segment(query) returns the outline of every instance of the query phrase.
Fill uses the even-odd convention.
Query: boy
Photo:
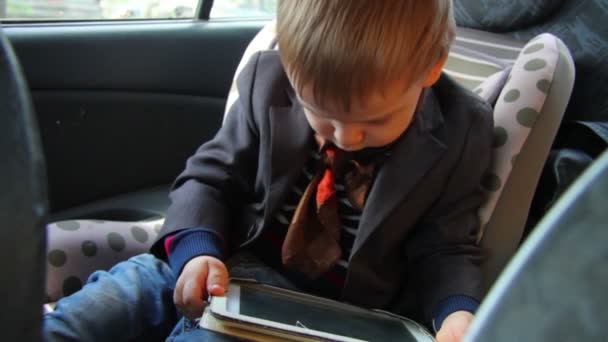
[[[185,171],[177,178],[171,193],[172,203],[158,241],[152,246],[153,255],[170,263],[171,271],[160,260],[149,258],[128,270],[150,278],[129,291],[140,293],[153,288],[166,290],[172,286],[172,273],[177,278],[172,301],[187,318],[200,317],[207,294],[224,295],[230,273],[223,261],[247,249],[278,273],[280,280],[304,290],[362,306],[388,310],[430,324],[437,332],[437,341],[459,341],[469,325],[480,296],[480,251],[476,244],[476,211],[482,200],[480,180],[489,163],[493,126],[490,106],[440,73],[455,33],[450,0],[415,1],[287,0],[279,2],[277,21],[278,52],[267,51],[256,54],[241,73],[237,85],[241,96],[227,115],[226,121],[214,139],[204,144],[188,161]],[[54,319],[47,318],[47,333],[57,329],[55,323],[69,311],[60,303]],[[166,310],[166,297],[150,299],[143,295],[130,305],[152,302]],[[104,284],[121,276],[114,275],[92,281]],[[143,319],[168,322],[170,315]],[[94,284],[80,291],[93,293]]]

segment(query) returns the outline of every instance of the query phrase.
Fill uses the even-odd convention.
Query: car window
[[[5,21],[86,20],[145,19],[194,18],[199,0],[0,0],[0,17]]]
[[[202,0],[0,0],[0,20],[7,21],[85,20],[169,19],[190,18],[196,17],[199,4]],[[209,17],[218,19],[239,18],[269,18],[275,15],[277,0],[215,0]]]
[[[215,0],[211,9],[210,18],[222,19],[223,18],[229,19],[230,18],[271,18],[275,16],[277,0]]]

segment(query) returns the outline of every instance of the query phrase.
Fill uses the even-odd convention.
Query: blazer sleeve
[[[187,161],[185,169],[175,180],[170,193],[171,204],[168,209],[165,221],[160,233],[151,250],[156,256],[167,259],[162,242],[166,236],[174,234],[181,230],[198,227],[214,233],[225,243],[229,239],[231,223],[231,214],[240,208],[252,196],[253,186],[257,172],[259,144],[259,131],[252,112],[251,97],[256,77],[257,66],[260,54],[253,55],[242,71],[237,81],[239,97],[227,114],[226,120],[213,139],[203,144]]]
[[[490,164],[492,150],[493,122],[491,106],[480,102],[471,121],[460,156],[450,176],[438,201],[424,218],[420,221],[406,245],[406,252],[411,269],[423,317],[427,323],[431,321],[433,312],[444,299],[456,295],[468,296],[479,300],[482,293],[480,265],[483,259],[482,251],[477,244],[477,233],[480,225],[477,212],[484,199],[484,194],[481,186],[483,178]]]

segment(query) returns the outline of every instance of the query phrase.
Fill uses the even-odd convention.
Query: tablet
[[[390,341],[419,342],[434,341],[433,337],[420,325],[408,319],[385,312],[365,309],[331,300],[248,281],[231,279],[226,296],[211,298],[209,313],[224,324],[236,328],[289,339],[302,341],[321,340],[344,341]]]

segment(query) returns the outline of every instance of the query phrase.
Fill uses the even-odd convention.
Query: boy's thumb
[[[217,296],[221,296],[225,295],[228,285],[228,273],[224,265],[219,266],[215,266],[210,267],[209,272],[207,279],[207,287],[209,295]]]

